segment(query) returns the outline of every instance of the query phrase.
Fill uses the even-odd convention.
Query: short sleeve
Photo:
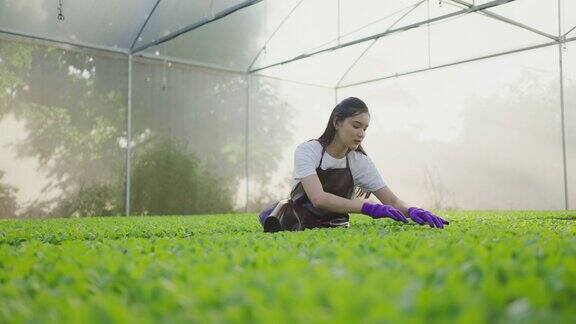
[[[316,174],[316,168],[319,161],[321,152],[317,152],[314,142],[306,142],[297,146],[294,155],[294,178],[296,181],[300,181],[307,176],[314,174]]]
[[[386,186],[386,184],[370,158],[362,153],[358,153],[358,168],[354,172],[353,176],[355,181],[355,184],[361,188],[369,192],[373,192]]]

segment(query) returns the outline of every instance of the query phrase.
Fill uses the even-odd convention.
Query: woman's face
[[[346,118],[342,121],[335,123],[336,131],[336,135],[344,145],[348,147],[351,150],[355,150],[361,143],[365,137],[366,130],[368,127],[370,120],[370,115],[367,113],[362,113]]]

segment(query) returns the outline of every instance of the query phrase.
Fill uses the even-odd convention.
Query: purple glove
[[[435,215],[430,212],[418,207],[410,207],[408,209],[409,217],[417,223],[421,225],[427,223],[430,227],[443,228],[445,223],[448,226],[449,222]]]
[[[389,205],[377,204],[373,204],[365,202],[361,209],[362,214],[370,216],[375,219],[386,217],[392,218],[392,219],[406,223],[408,222],[407,218],[401,212],[395,208]]]

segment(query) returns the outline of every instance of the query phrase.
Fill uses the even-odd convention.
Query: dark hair
[[[342,121],[346,118],[354,116],[363,113],[369,113],[367,105],[361,100],[355,97],[348,97],[336,105],[331,114],[324,132],[318,139],[318,140],[323,147],[327,146],[333,141],[336,134],[336,129],[334,125],[335,121]],[[370,192],[367,192],[357,187],[356,194],[356,198],[364,195],[366,199],[370,196]],[[359,145],[355,150],[361,152],[362,154],[367,155],[363,148]]]
[[[367,105],[363,101],[358,98],[354,97],[348,97],[336,105],[331,114],[324,132],[318,139],[318,140],[323,147],[327,146],[333,141],[336,134],[336,129],[334,125],[335,121],[342,121],[346,118],[354,116],[363,113],[369,113]],[[367,155],[363,148],[359,145],[355,150]]]

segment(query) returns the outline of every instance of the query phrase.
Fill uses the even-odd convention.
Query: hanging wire
[[[57,19],[59,21],[64,21],[65,18],[63,14],[63,0],[59,0],[58,3],[57,12],[58,10]]]

